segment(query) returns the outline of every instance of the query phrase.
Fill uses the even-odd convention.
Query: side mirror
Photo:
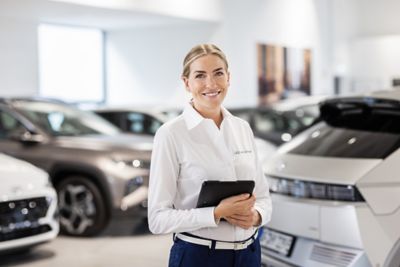
[[[11,134],[11,138],[20,142],[28,144],[36,144],[44,142],[45,139],[43,135],[42,134],[34,133],[27,131],[18,131]]]

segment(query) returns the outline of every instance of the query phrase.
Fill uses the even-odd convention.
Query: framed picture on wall
[[[293,48],[275,45],[261,44],[257,44],[258,84],[259,105],[263,106],[275,103],[283,99],[298,96],[310,95],[311,91],[311,49]]]

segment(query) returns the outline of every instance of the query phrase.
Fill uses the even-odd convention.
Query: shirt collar
[[[192,129],[202,122],[202,121],[206,119],[195,110],[190,102],[188,102],[185,106],[183,113],[183,116],[187,126],[188,130]],[[224,120],[227,119],[232,116],[232,115],[227,109],[222,106],[221,107],[222,114]]]

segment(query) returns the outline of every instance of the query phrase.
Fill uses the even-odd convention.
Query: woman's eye
[[[199,74],[195,75],[196,80],[198,78],[203,78],[206,76],[203,74]]]
[[[220,71],[218,71],[217,73],[216,71],[216,76],[220,76],[224,75],[224,72]]]

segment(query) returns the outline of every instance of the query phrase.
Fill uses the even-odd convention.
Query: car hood
[[[276,152],[277,148],[278,147],[274,144],[265,140],[256,137],[254,138],[256,149],[257,147],[258,158],[260,162],[264,162],[265,160],[269,158]]]
[[[271,176],[322,183],[338,184],[355,185],[363,176],[382,162],[382,159],[364,159],[344,158],[322,157],[300,155],[277,152],[274,156],[263,165],[264,172],[267,176]]]
[[[13,158],[1,153],[0,154],[0,201],[4,201],[5,199],[18,197],[27,193],[30,194],[36,194],[34,193],[42,188],[49,183],[48,175],[46,172],[24,161]]]
[[[57,145],[64,147],[87,149],[101,151],[113,151],[117,149],[121,150],[130,149],[142,151],[151,151],[152,149],[153,137],[144,135],[124,134],[111,135],[113,136],[101,135],[73,136],[71,137],[57,137],[56,139]]]

